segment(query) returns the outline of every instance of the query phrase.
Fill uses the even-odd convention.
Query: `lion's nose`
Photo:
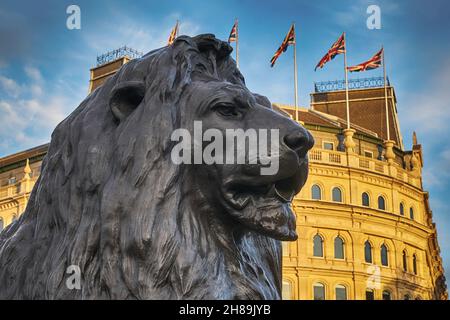
[[[295,130],[284,136],[284,142],[288,147],[294,151],[301,157],[305,157],[308,150],[312,148],[314,144],[314,140],[312,136],[305,128],[301,130]]]

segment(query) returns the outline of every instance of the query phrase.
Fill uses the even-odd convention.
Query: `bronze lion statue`
[[[53,132],[48,152],[43,162],[40,176],[33,190],[26,211],[0,235],[0,299],[279,299],[281,294],[281,240],[297,239],[295,218],[291,205],[292,196],[300,191],[307,177],[307,152],[313,145],[312,135],[280,111],[274,109],[267,98],[250,92],[245,86],[244,79],[230,55],[232,48],[212,35],[206,34],[193,37],[179,36],[173,45],[152,51],[141,58],[130,61],[85,99]],[[279,159],[279,171],[273,175],[261,175],[258,169],[262,164],[174,164],[170,153],[175,144],[170,137],[176,128],[192,129],[194,120],[201,120],[204,128],[215,128],[220,131],[232,128],[279,128],[279,153],[270,155]],[[79,289],[68,286],[71,265],[79,269]]]

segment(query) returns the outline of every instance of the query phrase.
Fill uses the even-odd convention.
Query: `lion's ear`
[[[134,111],[144,98],[145,92],[145,86],[143,82],[139,81],[126,81],[118,84],[113,88],[109,102],[109,106],[115,118],[121,121],[127,117]]]

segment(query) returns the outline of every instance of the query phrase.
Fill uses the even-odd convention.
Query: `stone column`
[[[354,153],[354,149],[356,146],[355,142],[353,140],[353,136],[356,131],[353,129],[345,129],[344,131],[343,129],[344,137],[344,144],[346,152],[350,154]]]
[[[20,189],[21,193],[27,193],[31,191],[31,187],[30,180],[31,180],[30,173],[32,172],[30,167],[29,164],[29,159],[26,160],[26,165],[23,172],[24,172],[24,175],[21,181]]]
[[[392,165],[394,163],[395,155],[393,149],[394,144],[395,142],[391,140],[386,140],[384,141],[385,153],[385,158],[387,161],[389,165]]]

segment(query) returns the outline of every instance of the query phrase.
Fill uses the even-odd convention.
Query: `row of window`
[[[322,200],[322,191],[320,185],[314,184],[311,188],[311,196],[313,200]],[[343,202],[342,190],[338,187],[334,187],[332,190],[332,202]],[[371,207],[369,194],[367,192],[363,192],[361,197],[362,205],[367,207]],[[382,210],[386,210],[386,201],[383,195],[379,195],[377,201],[378,209]],[[404,216],[405,214],[405,208],[403,202],[401,202],[399,209],[401,215]],[[409,215],[411,219],[414,219],[414,210],[411,206],[409,209]]]
[[[313,284],[313,296],[314,300],[326,300],[326,296],[325,285],[322,283],[318,282]],[[345,285],[339,284],[335,286],[335,300],[348,300],[347,293],[347,289]],[[366,300],[375,300],[375,290],[367,288],[365,294]],[[391,291],[386,289],[382,293],[382,300],[392,300],[392,295]],[[411,295],[405,294],[403,298],[405,300],[411,300]],[[421,300],[421,297],[417,295],[416,300]]]
[[[320,234],[316,234],[313,238],[313,256],[318,257],[324,257],[324,251],[323,246],[324,240]],[[338,235],[334,240],[334,259],[345,259],[344,240]],[[389,266],[389,256],[388,247],[383,243],[380,248],[380,258],[382,266]],[[371,243],[367,240],[364,245],[364,250],[365,262],[369,263],[373,263],[373,249]],[[408,271],[408,259],[406,250],[403,250],[402,255],[403,270],[406,272]],[[413,262],[412,270],[415,275],[417,275],[417,255],[413,254],[412,262]]]

